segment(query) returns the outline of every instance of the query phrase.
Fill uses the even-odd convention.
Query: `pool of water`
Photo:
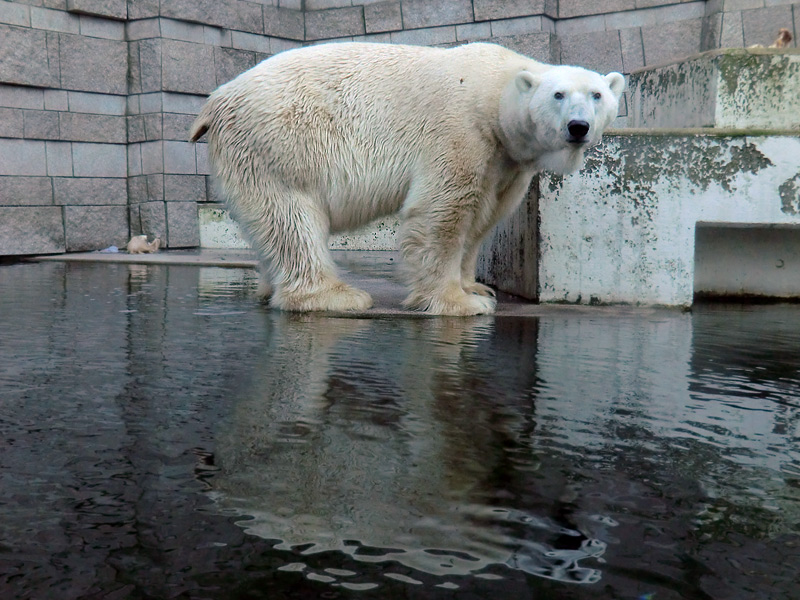
[[[0,266],[0,598],[316,598],[797,599],[800,593],[800,305],[696,307],[691,313],[556,309],[539,317],[421,318],[342,318],[274,312],[254,300],[255,278],[248,270],[161,266],[45,263]]]

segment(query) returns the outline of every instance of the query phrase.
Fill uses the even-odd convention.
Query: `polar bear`
[[[330,233],[354,229],[376,218],[399,212],[401,255],[410,292],[404,306],[439,315],[491,314],[495,307],[494,291],[474,279],[480,243],[497,222],[520,204],[536,171],[571,172],[581,167],[586,148],[596,143],[615,117],[625,81],[621,73],[600,74],[577,67],[546,65],[494,44],[476,43],[448,49],[363,43],[335,43],[290,50],[267,59],[213,92],[191,128],[191,142],[208,133],[209,164],[236,217],[259,254],[264,296],[271,294],[271,306],[290,311],[361,311],[371,307],[371,296],[340,281],[327,246]]]

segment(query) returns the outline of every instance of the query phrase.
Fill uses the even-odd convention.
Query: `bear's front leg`
[[[462,283],[462,263],[466,236],[474,218],[476,194],[467,194],[460,198],[425,203],[405,211],[401,233],[401,251],[403,255],[406,278],[411,290],[404,304],[407,308],[419,309],[435,315],[465,316],[494,313],[496,301],[491,295],[473,293],[472,289],[465,290]]]

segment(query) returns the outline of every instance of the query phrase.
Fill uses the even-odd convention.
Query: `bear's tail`
[[[212,101],[208,101],[203,107],[194,122],[190,130],[189,142],[195,142],[201,138],[208,130],[213,120],[214,104]]]

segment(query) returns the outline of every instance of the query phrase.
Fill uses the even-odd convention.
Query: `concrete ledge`
[[[683,127],[688,126],[742,128],[772,128],[781,127],[800,130],[800,50],[754,48],[710,51],[681,61],[634,71],[629,77],[629,124],[636,127]]]
[[[784,227],[800,228],[800,136],[763,136],[661,135],[652,133],[612,136],[588,154],[585,170],[569,176],[544,175],[539,179],[539,209],[540,225],[538,281],[540,302],[611,303],[633,303],[689,306],[694,294],[696,228],[698,224],[734,224],[754,228]],[[795,249],[772,257],[774,265],[783,259],[783,268],[762,271],[760,287],[738,289],[741,294],[768,294],[776,286],[770,279],[783,277],[795,267],[785,264],[797,255]],[[793,296],[800,295],[800,281],[792,281],[784,293]],[[731,262],[720,259],[713,268],[732,268]]]
[[[458,317],[439,317],[402,309],[402,302],[408,291],[397,281],[397,266],[400,258],[396,252],[375,251],[371,252],[334,251],[333,255],[339,268],[343,280],[364,290],[373,295],[374,307],[364,312],[330,313],[345,318],[404,318],[437,319],[462,322],[466,319],[478,322],[490,322],[496,318],[511,317],[532,317],[561,315],[566,317],[589,314],[604,318],[626,318],[632,315],[641,316],[675,315],[677,311],[658,308],[621,306],[605,307],[592,307],[577,305],[539,305],[523,301],[505,294],[499,293],[496,314],[492,316]],[[49,261],[88,263],[123,263],[154,266],[161,265],[190,267],[257,268],[257,262],[251,252],[203,249],[194,251],[167,251],[149,255],[107,254],[95,252],[32,257],[25,260],[34,262]]]

